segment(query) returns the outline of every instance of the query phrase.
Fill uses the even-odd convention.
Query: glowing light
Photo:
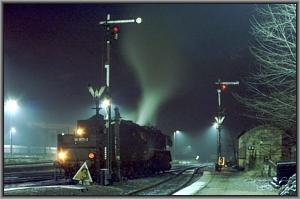
[[[216,122],[214,122],[213,127],[216,128],[218,127],[218,123]]]
[[[88,157],[91,159],[93,159],[95,156],[96,155],[92,152],[88,154]]]
[[[15,133],[16,131],[16,129],[17,128],[13,127],[10,129],[11,133]]]
[[[221,84],[221,90],[224,91],[226,90],[227,86],[225,84]]]
[[[199,155],[197,155],[195,159],[198,160],[199,160]]]
[[[62,161],[65,161],[67,157],[67,152],[63,151],[60,151],[58,154],[58,159]]]
[[[120,29],[119,28],[118,26],[114,26],[112,29],[112,30],[114,33],[118,33]]]
[[[104,147],[104,158],[106,161],[107,157],[107,147]]]
[[[83,129],[82,128],[78,128],[77,131],[77,135],[80,136],[81,136],[85,133]]]
[[[217,128],[221,126],[225,118],[225,116],[221,117],[216,117],[215,118],[214,117],[215,121],[213,125],[214,128]]]
[[[7,101],[5,105],[5,109],[6,108],[8,112],[12,113],[16,112],[18,108],[18,104],[16,100],[11,99]]]
[[[110,100],[106,99],[104,99],[101,106],[102,108],[107,109],[110,104]]]
[[[138,17],[136,20],[136,23],[140,24],[141,22],[142,24],[142,18]]]

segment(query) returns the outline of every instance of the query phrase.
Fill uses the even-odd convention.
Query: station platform
[[[203,176],[197,181],[189,186],[174,193],[173,195],[182,195],[180,196],[187,195],[195,195],[198,191],[202,189],[211,181],[212,177],[211,172],[207,171],[204,171],[203,174]]]
[[[203,176],[199,180],[187,187],[173,194],[174,195],[179,195],[183,196],[192,195],[212,195],[216,196],[229,195],[238,195],[242,196],[249,195],[253,196],[262,195],[279,195],[278,190],[271,186],[269,182],[269,179],[265,178],[257,177],[253,177],[249,176],[246,172],[237,171],[233,169],[229,168],[223,168],[221,172],[209,171],[204,171]]]

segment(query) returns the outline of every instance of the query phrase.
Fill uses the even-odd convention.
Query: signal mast
[[[214,118],[217,125],[218,134],[217,135],[217,161],[215,166],[215,170],[217,171],[221,171],[221,168],[224,164],[224,157],[222,157],[221,150],[221,132],[222,124],[225,118],[225,115],[223,109],[222,111],[221,102],[221,92],[224,91],[222,92],[226,91],[228,86],[233,85],[239,85],[239,81],[231,82],[221,82],[220,78],[215,84],[217,85],[218,103],[218,113],[217,117]]]
[[[127,19],[115,20],[111,20],[110,15],[111,14],[107,14],[107,17],[105,21],[100,21],[99,24],[103,26],[105,30],[105,35],[104,39],[106,44],[106,55],[105,64],[104,66],[106,70],[106,97],[109,102],[108,105],[107,110],[108,116],[107,123],[106,127],[107,131],[107,164],[106,164],[110,178],[112,175],[112,168],[111,161],[115,159],[117,157],[111,157],[116,155],[116,153],[112,153],[112,148],[113,140],[111,128],[111,106],[110,85],[110,63],[111,55],[110,57],[111,45],[111,38],[115,39],[113,40],[118,40],[120,30],[119,25],[120,24],[131,23],[135,23],[139,24],[142,23],[142,19],[139,17],[135,19]],[[120,178],[120,156],[121,155],[117,154],[118,160],[117,177]],[[119,148],[118,146],[115,148]],[[119,153],[118,150],[117,153]]]

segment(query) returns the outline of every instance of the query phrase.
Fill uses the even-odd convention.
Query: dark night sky
[[[40,142],[30,136],[46,132],[45,127],[52,129],[62,129],[73,128],[77,119],[84,119],[93,115],[93,101],[87,90],[88,83],[95,85],[105,82],[103,64],[103,28],[97,23],[106,18],[106,14],[110,12],[112,19],[143,17],[143,23],[121,25],[119,40],[113,42],[112,57],[112,91],[113,103],[120,107],[121,114],[125,119],[154,124],[170,136],[174,130],[178,129],[194,135],[200,134],[210,127],[217,110],[217,95],[214,83],[218,78],[228,81],[243,80],[254,66],[254,60],[248,49],[252,38],[250,32],[250,19],[255,13],[256,4],[134,4],[37,4],[11,4],[5,3],[3,11],[4,100],[10,97],[17,98],[21,107],[20,111],[15,115],[13,121],[23,132],[16,142],[21,143]],[[231,92],[241,93],[246,88],[242,85],[231,89],[223,95],[223,104],[226,110],[225,129],[235,136],[253,125],[253,121],[242,117],[243,109],[232,96]],[[5,132],[9,131],[6,125]]]

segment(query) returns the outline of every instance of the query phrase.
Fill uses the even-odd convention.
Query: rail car
[[[72,134],[58,134],[57,147],[57,160],[58,166],[64,169],[66,177],[72,177],[80,167],[83,162],[87,162],[94,181],[99,181],[99,170],[109,168],[109,163],[112,171],[112,176],[115,176],[114,181],[123,178],[133,178],[141,176],[145,176],[160,172],[163,172],[171,168],[171,154],[168,149],[172,144],[170,137],[164,134],[158,129],[153,127],[141,126],[131,121],[121,119],[116,109],[115,117],[111,123],[110,139],[109,140],[106,126],[107,122],[101,114],[97,114],[86,120],[77,120],[77,131]]]

